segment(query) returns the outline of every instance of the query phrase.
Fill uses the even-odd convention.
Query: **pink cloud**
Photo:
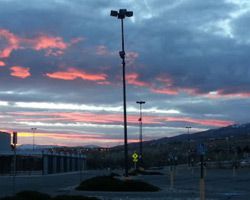
[[[209,92],[208,94],[204,94],[202,95],[208,98],[214,99],[221,98],[229,98],[227,99],[234,98],[249,98],[250,96],[250,92],[236,92],[226,93],[224,89],[220,89],[215,91]]]
[[[0,65],[1,67],[6,65],[5,62],[1,61],[0,60]]]
[[[32,75],[30,74],[29,69],[29,68],[18,66],[14,66],[10,68],[12,72],[11,73],[12,76],[18,77],[24,79]]]
[[[78,78],[85,80],[93,81],[104,81],[104,84],[107,78],[107,75],[103,73],[98,74],[94,74],[88,73],[83,70],[76,69],[72,67],[70,68],[69,68],[65,71],[60,71],[52,73],[47,73],[46,76],[50,78],[66,80],[74,80]],[[100,83],[102,82],[98,82]]]
[[[161,89],[151,88],[151,91],[154,93],[160,94],[173,95],[178,95],[179,93],[179,91],[174,89],[169,88],[165,88]]]
[[[16,116],[21,116],[21,118],[18,118],[18,121],[45,121],[49,122],[53,121],[70,122],[82,122],[86,123],[107,124],[114,124],[123,122],[123,115],[119,114],[101,114],[91,113],[69,112],[51,112],[47,113],[33,112],[11,112],[7,114],[13,114]],[[180,122],[191,123],[208,126],[221,127],[231,125],[235,123],[233,121],[216,119],[198,119],[190,117],[181,117],[183,116],[176,117],[154,116],[145,115],[143,118],[143,124],[162,124],[165,122]],[[128,115],[128,122],[132,124],[138,123],[138,115]]]
[[[234,124],[234,122],[232,121],[225,120],[209,119],[198,119],[187,117],[168,117],[164,119],[169,122],[183,122],[192,123],[208,126],[222,127]]]
[[[33,49],[37,51],[45,50],[45,55],[49,56],[53,55],[54,56],[62,55],[66,49],[70,47],[70,46],[79,42],[83,40],[83,38],[74,38],[69,42],[68,43],[63,40],[63,38],[59,37],[50,36],[45,34],[41,34],[33,38],[28,38],[20,37],[12,33],[8,30],[4,29],[0,29],[0,39],[2,38],[6,40],[6,44],[0,51],[0,58],[5,58],[9,57],[11,53],[15,50],[22,49]]]
[[[127,65],[131,65],[134,64],[135,60],[139,57],[139,54],[136,52],[135,52],[129,51],[131,52],[127,52],[126,55],[126,61]]]
[[[110,138],[103,134],[95,133],[89,134],[91,133],[77,133],[53,132],[49,132],[39,131],[41,132],[36,132],[36,138],[37,144],[55,145],[64,146],[74,146],[76,145],[89,143],[90,144],[102,144],[106,146],[107,143],[112,144],[114,144],[123,143],[124,139],[122,137],[121,139],[117,138]],[[27,131],[29,132],[18,132],[18,135],[20,144],[22,144],[30,142],[30,138],[32,138],[33,134],[34,133]],[[138,142],[138,139],[129,139],[129,142]]]
[[[129,75],[128,73],[126,77],[128,84],[142,87],[146,87],[150,85],[146,82],[142,81],[139,80],[139,74],[135,73],[130,73]]]
[[[110,54],[110,53],[107,48],[107,47],[103,45],[100,45],[96,47],[96,54],[98,55],[105,56]]]
[[[36,50],[46,49],[50,48],[54,48],[63,49],[63,50],[67,48],[68,46],[63,40],[61,37],[51,37],[47,36],[43,35],[45,36],[40,36],[33,42],[35,43],[34,48]]]
[[[5,58],[9,57],[12,51],[18,49],[20,44],[20,39],[12,33],[9,31],[4,29],[0,29],[0,38],[4,38],[5,39],[7,44],[5,45],[7,46],[2,49],[1,48],[0,54],[0,58]]]

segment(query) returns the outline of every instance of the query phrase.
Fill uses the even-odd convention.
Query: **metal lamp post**
[[[139,121],[139,139],[140,143],[138,144],[140,144],[139,149],[139,163],[142,168],[143,161],[143,157],[142,146],[142,140],[143,142],[142,135],[142,104],[144,104],[147,102],[143,101],[138,101],[135,103],[139,104],[140,108],[140,117],[138,121]]]
[[[118,11],[111,10],[110,16],[116,17],[121,20],[121,27],[122,47],[122,51],[119,52],[119,54],[122,60],[122,65],[123,71],[122,69],[123,85],[123,99],[124,117],[124,147],[125,165],[125,176],[128,177],[128,157],[127,132],[127,122],[126,103],[126,83],[125,64],[125,59],[124,40],[124,25],[123,21],[125,18],[126,17],[131,17],[133,16],[133,12],[132,11],[128,11],[125,9],[121,9]]]
[[[33,133],[33,153],[35,149],[35,131],[38,129],[36,128],[31,128],[31,129]]]
[[[190,129],[193,127],[190,126],[185,127],[187,128],[188,132],[188,141],[189,145],[188,156],[188,166],[190,166],[190,156],[191,150],[190,137]]]

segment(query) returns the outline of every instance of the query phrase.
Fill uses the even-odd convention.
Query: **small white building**
[[[7,154],[11,152],[11,134],[4,132],[0,132],[0,154]]]

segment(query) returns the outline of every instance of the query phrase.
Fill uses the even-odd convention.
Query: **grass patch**
[[[161,190],[159,188],[155,186],[142,181],[136,180],[122,180],[115,178],[111,176],[99,176],[97,177],[91,178],[84,181],[76,188],[76,190],[93,191],[112,191],[117,192],[122,191],[141,192],[153,192]]]
[[[54,197],[48,196],[50,195],[42,193],[35,191],[23,191],[18,193],[14,196],[6,197],[0,199],[1,200],[100,200],[100,199],[93,197],[79,196],[61,195]]]

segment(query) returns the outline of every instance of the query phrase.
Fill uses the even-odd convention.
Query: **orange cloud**
[[[4,29],[0,29],[0,38],[4,38],[5,39],[7,44],[5,48],[3,48],[0,52],[0,56],[1,58],[5,58],[9,57],[12,51],[18,49],[19,47],[20,39],[12,33],[9,31]]]
[[[6,65],[5,62],[1,61],[0,62],[0,66],[5,66]]]
[[[12,72],[11,73],[12,76],[18,77],[24,79],[32,75],[30,74],[29,69],[29,68],[18,66],[14,66],[10,68]]]
[[[2,38],[6,40],[6,44],[2,50],[0,50],[0,58],[5,58],[9,57],[11,53],[15,50],[22,49],[28,49],[26,48],[37,50],[35,51],[45,50],[47,56],[51,55],[56,56],[63,54],[66,49],[72,45],[77,43],[84,39],[82,38],[74,38],[69,42],[68,43],[63,40],[63,38],[59,37],[55,37],[44,34],[42,34],[33,38],[26,38],[20,37],[12,33],[8,30],[4,29],[0,29],[0,39]]]
[[[151,88],[151,91],[154,93],[161,94],[174,95],[178,95],[179,93],[177,90],[169,88],[168,90],[168,88],[160,89]]]
[[[128,83],[128,84],[137,86],[144,87],[149,86],[149,84],[147,82],[141,81],[137,78],[139,78],[139,74],[135,73],[129,73],[131,74],[127,74],[126,79]]]
[[[92,74],[85,72],[85,71],[73,68],[69,68],[65,71],[61,71],[52,73],[47,73],[46,76],[50,78],[66,80],[74,80],[78,78],[85,80],[94,81],[106,81],[107,77],[107,75],[102,73],[100,74]]]
[[[45,36],[39,36],[35,41],[34,49],[37,50],[52,48],[65,49],[66,49],[68,45],[65,43],[61,37],[51,37],[47,36],[43,35]]]

